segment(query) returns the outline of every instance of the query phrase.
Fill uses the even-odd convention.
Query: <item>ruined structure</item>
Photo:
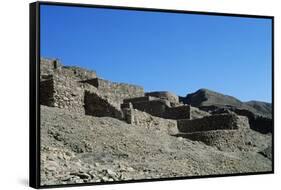
[[[120,103],[126,98],[131,98],[135,97],[144,96],[144,92],[143,88],[135,85],[131,85],[123,83],[116,83],[105,80],[98,78],[95,71],[90,71],[76,67],[67,67],[62,65],[59,61],[55,60],[41,59],[40,78],[40,100],[42,105],[61,108],[80,113],[85,113],[85,107],[89,114],[95,114],[96,112],[89,111],[89,106],[83,106],[86,104],[89,104],[90,95],[85,93],[87,91],[92,93],[93,98],[95,93],[97,97],[100,97],[101,103],[103,106],[105,101],[111,106],[121,111]],[[85,96],[88,98],[85,103]],[[99,114],[94,116],[100,116]]]
[[[220,114],[218,115],[213,115],[191,120],[189,119],[178,120],[178,128],[180,132],[184,132],[187,133],[203,131],[220,130],[234,130],[238,129],[238,122],[237,124],[238,116],[235,114]]]
[[[85,114],[90,115],[101,117],[110,117],[117,118],[122,120],[124,118],[123,113],[123,112],[115,107],[111,104],[104,98],[103,98],[96,93],[92,93],[89,91],[85,91],[84,100],[85,105],[84,106],[85,110]]]
[[[129,103],[132,104],[132,107],[141,111],[146,112],[154,116],[161,117],[167,119],[190,119],[199,118],[210,115],[210,114],[204,111],[199,110],[198,108],[192,107],[189,105],[184,105],[178,102],[178,99],[174,98],[174,97],[169,95],[173,93],[167,92],[159,92],[159,95],[156,91],[152,93],[146,93],[146,96],[142,97],[128,99],[124,99],[124,103],[120,106],[123,108],[127,108]],[[149,96],[152,95],[154,96]]]
[[[174,135],[178,131],[178,136],[182,136],[194,140],[201,141],[209,145],[224,144],[230,145],[239,141],[244,142],[241,139],[241,116],[247,116],[242,119],[244,123],[250,123],[251,129],[264,133],[268,133],[272,132],[272,122],[271,118],[258,115],[252,112],[251,109],[242,109],[240,101],[228,96],[226,99],[230,103],[239,105],[241,107],[228,106],[226,105],[222,106],[208,104],[202,104],[200,100],[205,101],[206,97],[210,97],[211,101],[216,101],[217,99],[221,101],[225,99],[223,95],[216,93],[206,93],[206,90],[202,90],[187,96],[186,98],[180,97],[170,92],[165,91],[147,92],[145,93],[142,87],[135,85],[113,82],[99,78],[95,71],[90,71],[76,67],[68,67],[64,66],[57,60],[41,59],[40,80],[40,103],[47,106],[56,107],[78,113],[99,117],[112,117],[128,123],[139,126],[149,126],[158,122],[171,127]]]
[[[243,102],[239,100],[234,97],[215,92],[207,89],[200,89],[193,93],[187,94],[186,97],[180,97],[180,102],[182,102],[197,107],[202,110],[206,111],[212,114],[225,113],[231,111],[236,113],[236,114],[248,117],[251,129],[258,131],[265,134],[267,133],[271,133],[273,129],[272,116],[272,107],[270,103],[255,101]]]
[[[117,181],[128,180],[153,179],[188,176],[221,175],[236,173],[265,172],[272,171],[272,121],[270,117],[270,107],[267,103],[251,102],[246,104],[254,108],[238,107],[244,104],[230,97],[225,97],[221,94],[209,92],[205,89],[184,97],[180,97],[169,91],[145,92],[143,88],[136,85],[114,82],[103,79],[95,72],[77,67],[64,66],[59,60],[42,59],[40,66],[40,155],[41,185],[47,185]],[[262,111],[253,111],[257,109]]]

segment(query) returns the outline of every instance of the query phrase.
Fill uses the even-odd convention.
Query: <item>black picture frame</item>
[[[86,186],[91,185],[114,184],[124,183],[147,182],[154,181],[173,180],[190,179],[201,178],[224,177],[266,174],[274,174],[274,16],[256,15],[241,14],[225,13],[180,10],[160,9],[152,8],[132,7],[118,6],[100,5],[84,4],[70,3],[48,2],[41,2],[39,1],[29,4],[29,36],[30,41],[29,58],[30,78],[29,83],[30,87],[29,96],[29,119],[30,123],[29,132],[29,186],[35,188],[48,188],[63,187]],[[131,10],[155,12],[174,13],[204,15],[226,16],[252,18],[263,18],[270,19],[272,23],[271,31],[272,31],[272,80],[272,120],[273,124],[272,137],[272,171],[262,172],[241,173],[233,174],[213,175],[201,176],[175,177],[168,178],[150,179],[110,182],[89,183],[69,184],[53,185],[41,186],[40,183],[40,90],[39,86],[40,68],[40,5],[51,5],[62,6],[77,7],[98,8],[124,10]]]

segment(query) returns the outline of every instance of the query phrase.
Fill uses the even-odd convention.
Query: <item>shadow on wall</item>
[[[85,91],[84,100],[84,102],[85,114],[100,117],[111,117],[123,120],[123,115],[122,111],[111,105],[107,100],[102,98],[95,93],[92,93],[88,91]]]

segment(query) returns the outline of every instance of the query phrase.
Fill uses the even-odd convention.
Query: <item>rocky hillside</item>
[[[272,117],[272,105],[273,104],[264,102],[258,101],[249,101],[244,103],[247,105],[253,107],[256,111],[257,112],[263,115],[268,115],[266,116]]]
[[[144,88],[137,85],[117,83],[100,78],[95,71],[90,71],[76,67],[66,67],[56,60],[42,59],[40,75],[41,131],[41,185],[52,185],[94,182],[92,183],[133,180],[154,179],[174,177],[212,175],[230,174],[272,171],[272,118],[258,115],[255,111],[242,107],[246,105],[252,109],[267,111],[268,105],[255,102],[244,103],[234,98],[205,90],[183,98],[169,92],[144,92]],[[224,101],[233,106],[221,106],[216,103]]]
[[[271,142],[271,135],[263,135],[249,129],[245,130],[241,135],[246,136],[245,140],[230,146],[226,143],[222,141],[213,146],[209,146],[200,141],[194,141],[178,134],[177,130],[172,126],[168,126],[160,123],[156,117],[151,117],[147,122],[140,125],[132,125],[111,117],[96,117],[70,112],[66,110],[41,106],[41,158],[42,162],[41,169],[41,175],[42,185],[65,184],[91,182],[97,182],[127,180],[149,179],[175,177],[204,175],[270,171],[271,167],[270,152],[266,152],[267,149],[271,150],[270,146]],[[247,122],[241,125],[248,125]]]
[[[184,103],[189,104],[196,107],[203,107],[212,106],[221,107],[225,107],[229,106],[241,109],[246,109],[256,114],[259,114],[266,117],[271,117],[272,113],[272,107],[270,103],[255,101],[243,102],[234,97],[227,95],[222,94],[211,90],[205,89],[199,89],[199,90],[193,93],[187,94],[186,97],[181,97],[181,99]]]

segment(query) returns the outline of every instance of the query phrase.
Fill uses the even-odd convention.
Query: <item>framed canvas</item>
[[[30,186],[36,188],[136,182],[262,174],[274,173],[274,87],[273,83],[274,67],[274,17],[270,16],[172,10],[46,2],[35,2],[30,4]]]

